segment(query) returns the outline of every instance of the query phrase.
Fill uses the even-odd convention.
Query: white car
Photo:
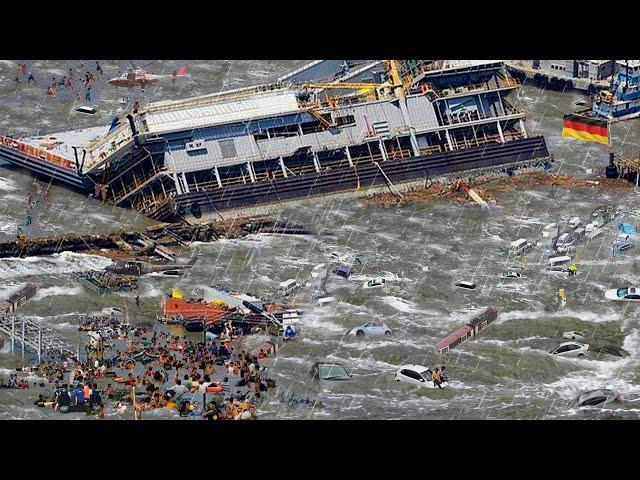
[[[563,333],[563,338],[568,339],[574,340],[577,339],[585,339],[586,334],[585,332],[577,331],[568,331]]]
[[[640,301],[640,287],[630,287],[626,288],[610,289],[605,292],[605,298],[610,300],[621,301]]]
[[[556,355],[570,357],[584,357],[589,350],[590,352],[590,348],[589,344],[583,344],[576,342],[565,342],[556,347],[556,348],[549,353]]]
[[[363,285],[363,289],[371,289],[383,287],[387,284],[385,278],[375,278],[371,280],[365,281]]]
[[[391,335],[392,333],[391,329],[387,325],[383,323],[378,320],[374,320],[361,326],[355,327],[351,329],[346,333],[349,335],[355,335],[361,337],[367,335]]]
[[[400,367],[396,372],[394,377],[396,381],[399,381],[416,384],[429,388],[438,388],[432,380],[432,370],[426,367],[414,364],[408,364]],[[444,388],[448,387],[448,382],[446,381],[440,385]]]

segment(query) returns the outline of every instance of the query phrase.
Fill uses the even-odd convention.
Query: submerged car
[[[353,272],[353,268],[351,266],[347,265],[343,265],[339,267],[334,269],[333,272],[337,275],[347,279],[351,276]]]
[[[571,270],[567,268],[560,266],[549,266],[551,267],[546,267],[543,271],[544,274],[550,275],[563,278],[568,278],[577,275],[577,271]]]
[[[377,320],[375,320],[361,326],[350,329],[347,334],[350,335],[355,335],[361,337],[367,335],[391,335],[392,333],[391,329],[385,324]]]
[[[339,382],[351,380],[351,376],[342,365],[335,363],[331,363],[315,362],[312,368],[311,373],[312,379],[321,382]]]
[[[563,333],[563,338],[568,339],[574,340],[577,339],[584,339],[586,335],[586,332],[580,331],[568,331]]]
[[[394,376],[395,380],[409,383],[418,384],[430,388],[438,388],[432,380],[432,370],[424,366],[413,364],[408,364],[400,367],[396,372]],[[444,388],[448,386],[448,381],[444,381],[441,385]]]
[[[561,344],[554,349],[549,353],[556,355],[570,357],[583,357],[590,350],[590,346],[587,344],[583,344],[576,342],[566,342]]]
[[[461,288],[470,289],[474,289],[478,286],[474,283],[469,281],[458,281],[453,285]]]
[[[605,292],[605,298],[610,300],[623,301],[640,301],[640,288],[636,287],[629,287],[627,288],[610,289]]]
[[[387,284],[385,278],[375,278],[371,280],[369,280],[364,282],[363,287],[363,289],[370,289],[383,287]]]
[[[619,254],[634,247],[634,243],[629,234],[622,233],[618,235],[613,246],[612,245],[611,249],[615,254]]]
[[[596,353],[610,355],[618,357],[625,358],[630,356],[629,352],[621,348],[613,346],[603,346],[596,349],[595,350]]]
[[[621,395],[609,389],[597,389],[584,392],[579,395],[567,405],[570,407],[601,406],[617,401],[621,401]]]
[[[521,273],[515,270],[511,269],[509,269],[501,274],[501,278],[519,278],[521,277]]]

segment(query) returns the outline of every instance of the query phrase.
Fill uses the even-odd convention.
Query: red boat
[[[163,314],[169,317],[177,316],[181,316],[185,319],[195,318],[206,319],[207,323],[213,323],[217,322],[228,312],[228,308],[223,305],[209,303],[203,300],[186,300],[178,298],[168,297],[163,300],[162,308]]]

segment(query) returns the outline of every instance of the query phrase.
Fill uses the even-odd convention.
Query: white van
[[[293,293],[299,289],[301,285],[297,283],[294,279],[289,279],[279,284],[278,293],[283,296],[287,296]]]
[[[530,249],[532,245],[524,238],[520,238],[510,244],[510,251],[517,255],[521,255],[525,253]]]
[[[572,258],[569,256],[559,256],[555,257],[549,258],[549,264],[552,266],[562,265],[568,263],[572,261]]]

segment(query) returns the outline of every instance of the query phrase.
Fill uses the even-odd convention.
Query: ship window
[[[218,142],[221,152],[223,158],[227,158],[236,157],[237,153],[234,139],[227,139],[225,140],[221,140]]]
[[[345,115],[347,116],[343,116],[337,117],[335,119],[335,124],[338,126],[356,125],[355,117],[352,115]]]

